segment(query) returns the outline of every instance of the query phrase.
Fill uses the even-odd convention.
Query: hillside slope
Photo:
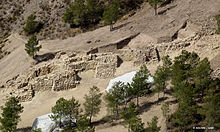
[[[201,58],[208,57],[211,62],[212,67],[220,76],[219,71],[220,35],[214,34],[217,25],[214,16],[220,13],[220,0],[173,0],[173,2],[158,9],[159,15],[155,17],[153,8],[146,4],[133,16],[125,20],[119,22],[114,25],[115,31],[109,32],[109,26],[102,27],[98,29],[84,33],[62,40],[55,35],[57,32],[53,34],[53,30],[50,30],[52,40],[41,40],[42,48],[38,55],[45,56],[52,53],[52,57],[41,62],[37,62],[28,57],[24,49],[24,45],[27,40],[24,36],[18,35],[17,31],[21,30],[19,23],[14,25],[14,33],[8,37],[3,49],[11,53],[0,60],[0,107],[10,94],[16,91],[25,91],[29,90],[26,83],[25,86],[20,85],[22,79],[26,81],[30,84],[28,81],[41,78],[37,74],[32,78],[26,78],[28,73],[34,71],[41,73],[44,72],[42,76],[46,76],[51,73],[51,69],[46,66],[55,66],[59,64],[61,71],[74,71],[79,68],[78,75],[81,77],[80,84],[73,89],[65,90],[59,92],[51,90],[34,91],[35,95],[28,101],[21,103],[25,107],[22,115],[22,119],[19,124],[19,128],[30,127],[35,117],[49,113],[56,100],[61,97],[69,98],[74,97],[79,100],[80,104],[84,102],[83,97],[88,92],[89,86],[96,85],[104,92],[109,80],[116,76],[138,69],[141,64],[147,62],[147,67],[153,75],[156,68],[161,62],[158,63],[155,53],[155,48],[157,48],[161,56],[168,55],[173,58],[179,54],[183,49],[197,52]],[[152,97],[141,99],[141,104],[146,106],[150,104],[151,107],[143,108],[143,112],[141,116],[144,122],[150,121],[153,116],[158,115],[159,123],[162,132],[166,131],[165,122],[160,109],[163,102],[176,100],[167,94],[167,100],[163,100],[158,105],[154,105],[158,96],[152,95]],[[122,62],[116,68],[113,75],[105,78],[96,78],[98,68],[102,67],[99,57],[115,57],[115,55],[122,58]],[[120,122],[115,124],[109,123],[102,123],[96,127],[98,131],[127,131]],[[33,4],[40,1],[34,0],[29,2],[25,1],[25,9],[22,15],[27,16],[39,9],[38,4]],[[60,15],[50,15],[51,22],[54,16],[58,18],[52,22],[50,26],[62,25],[62,20]],[[93,120],[98,121],[106,115],[106,104],[102,103],[101,113]],[[50,10],[53,10],[52,14],[58,12],[62,12],[63,6],[61,0],[54,0],[59,3],[62,9],[56,11],[57,6],[52,6]],[[88,70],[80,70],[87,61],[92,63],[95,62]],[[69,30],[68,26],[62,29],[61,33]],[[175,102],[171,107],[173,113],[175,110]],[[109,68],[110,62],[104,60]],[[59,70],[55,70],[54,75],[56,76]],[[68,69],[70,65],[75,68]],[[18,81],[19,83],[19,88],[16,87]],[[48,1],[53,5],[53,1]],[[22,4],[22,0],[18,1]],[[46,69],[43,69],[45,65]]]

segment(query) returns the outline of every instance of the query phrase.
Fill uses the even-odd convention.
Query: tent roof
[[[127,73],[121,76],[119,76],[113,79],[111,79],[106,89],[107,92],[111,89],[114,84],[115,83],[119,81],[120,81],[126,84],[129,83],[133,82],[132,81],[132,79],[135,75],[137,71],[134,71]],[[153,76],[152,78],[150,75],[147,81],[147,82],[152,83],[154,82]]]

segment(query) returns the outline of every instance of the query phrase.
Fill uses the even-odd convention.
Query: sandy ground
[[[69,99],[74,96],[82,105],[84,101],[83,97],[86,93],[87,95],[89,88],[93,85],[94,85],[98,86],[103,94],[105,94],[105,90],[109,82],[110,78],[106,79],[102,79],[94,78],[94,71],[88,71],[81,73],[78,75],[82,78],[80,86],[79,84],[76,88],[70,90],[57,92],[50,91],[46,91],[38,93],[37,94],[33,99],[32,101],[26,102],[21,103],[24,107],[24,111],[21,115],[21,120],[19,124],[18,123],[18,128],[32,127],[31,126],[35,118],[44,114],[50,113],[51,111],[51,107],[55,105],[56,100],[62,97]],[[141,116],[144,122],[150,121],[153,116],[155,115],[159,117],[159,125],[163,124],[164,120],[162,116],[160,115],[162,114],[160,110],[161,104],[160,102],[160,104],[152,107],[147,111],[142,113]],[[108,123],[107,123],[100,125],[96,126],[96,128],[98,132],[110,132],[112,131],[125,132],[128,130],[124,126],[120,124],[116,124],[112,126],[112,124]],[[134,67],[131,62],[125,62],[118,68],[116,72],[116,76],[119,76],[125,73],[135,70],[136,70],[140,67]],[[95,121],[99,120],[105,116],[107,114],[105,105],[107,104],[103,101],[101,105],[101,112],[97,115],[99,116],[95,117],[93,121]],[[157,99],[157,95],[156,95],[149,98],[147,97],[141,99],[141,104],[146,105],[146,103],[151,102],[155,102]],[[148,65],[149,69],[154,72],[155,68],[149,68],[153,66]],[[150,116],[147,114],[152,113]],[[164,129],[164,126],[161,128]]]
[[[88,71],[86,72],[81,73],[78,75],[82,78],[80,86],[79,84],[76,88],[70,90],[58,92],[49,91],[45,91],[37,94],[32,101],[28,102],[23,102],[22,104],[24,107],[24,111],[21,115],[21,121],[18,126],[18,128],[22,128],[29,127],[31,126],[35,118],[41,115],[46,114],[51,112],[51,107],[55,105],[56,100],[62,97],[69,99],[74,96],[81,104],[84,102],[83,96],[88,93],[89,88],[93,85],[95,85],[99,87],[101,91],[105,94],[105,90],[109,82],[110,78],[108,79],[100,79],[94,78],[94,71]],[[162,127],[161,128],[162,131],[166,129],[165,125],[164,124],[165,119],[163,118],[161,108],[162,102],[158,103],[160,104],[154,104],[157,100],[157,95],[153,95],[152,97],[145,97],[141,98],[140,103],[143,106],[144,110],[142,114],[141,115],[143,122],[145,122],[145,126],[147,127],[147,122],[152,120],[153,116],[158,116],[159,120],[158,121],[158,125]],[[113,126],[111,123],[107,123],[96,126],[96,130],[99,132],[110,132],[114,131],[121,132],[125,132],[128,130],[121,123],[117,121]],[[118,68],[116,72],[116,76],[119,76],[125,73],[138,69],[138,67],[134,67],[131,62],[125,62]],[[105,116],[107,114],[105,105],[107,104],[103,101],[101,105],[101,110],[97,117],[96,117],[92,120],[95,121],[99,120]],[[154,72],[156,66],[155,65],[157,64],[150,64],[148,65],[150,72]],[[173,100],[174,99],[170,96],[166,95],[165,97],[168,97],[167,101]],[[154,69],[153,66],[151,66],[154,65]],[[173,107],[172,105],[171,108]]]
[[[94,71],[87,71],[85,72],[79,74],[79,75],[82,79],[80,83],[82,83],[75,88],[70,90],[69,90],[57,92],[51,91],[46,91],[38,93],[37,94],[33,99],[32,101],[26,102],[21,103],[24,107],[24,111],[21,116],[21,121],[18,126],[20,128],[26,127],[30,127],[32,124],[35,118],[41,115],[46,114],[51,112],[51,107],[55,105],[56,100],[62,97],[69,99],[74,96],[82,105],[84,101],[84,98],[83,100],[84,95],[88,93],[89,89],[92,85],[95,85],[100,88],[101,92],[105,93],[105,90],[109,82],[110,78],[108,79],[99,79],[94,77]],[[116,75],[117,76],[137,69],[137,67],[133,67],[131,63],[127,62],[127,63],[122,64],[120,68],[117,70]],[[106,114],[105,108],[105,104],[103,101],[102,105],[102,109],[99,115],[96,119],[100,119],[101,118]]]

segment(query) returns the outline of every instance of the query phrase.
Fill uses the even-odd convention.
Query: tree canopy
[[[100,109],[100,105],[102,101],[101,98],[102,94],[101,94],[99,89],[97,88],[99,87],[94,86],[92,87],[91,87],[88,95],[85,95],[85,103],[83,104],[85,109],[86,114],[85,112],[85,114],[89,117],[89,121],[91,125],[91,123],[92,117],[97,115],[99,113]]]
[[[127,86],[123,83],[119,81],[118,83],[117,81],[107,93],[105,97],[105,99],[107,102],[108,103],[107,106],[109,110],[113,115],[118,117],[119,116],[120,106],[124,105],[126,100],[127,95],[126,92]]]
[[[25,50],[29,56],[32,56],[30,57],[35,58],[36,53],[40,51],[39,50],[43,47],[40,45],[39,47],[38,44],[39,42],[36,36],[37,35],[33,35],[28,41],[25,45]]]
[[[40,30],[42,26],[42,24],[34,19],[36,19],[36,16],[34,14],[30,14],[32,15],[28,16],[25,27],[23,29],[26,34],[26,35],[30,35],[40,31]]]
[[[109,25],[110,23],[110,31],[114,30],[113,29],[113,28],[112,24],[118,19],[119,15],[119,11],[120,5],[119,0],[112,0],[110,3],[109,7],[106,7],[108,8],[104,11],[103,15],[103,19],[106,25]]]
[[[14,132],[16,130],[18,122],[20,121],[20,115],[23,111],[23,107],[24,108],[15,97],[10,97],[7,102],[6,102],[4,107],[1,107],[2,112],[1,114],[0,121],[1,125],[0,126],[0,130],[3,132]]]
[[[137,106],[139,106],[139,100],[138,102],[139,97],[140,97],[145,94],[149,92],[150,87],[150,83],[148,82],[147,81],[150,75],[149,71],[146,66],[145,64],[141,66],[140,69],[135,75],[132,80],[130,91],[136,99],[137,101]]]

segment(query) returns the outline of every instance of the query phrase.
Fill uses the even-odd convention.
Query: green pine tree
[[[195,86],[197,90],[197,94],[201,94],[201,101],[203,97],[206,90],[207,90],[210,83],[212,79],[211,78],[212,68],[211,70],[210,61],[209,63],[208,58],[204,58],[206,59],[201,60],[198,64],[195,70],[195,76],[194,78],[195,82]]]
[[[87,131],[89,128],[90,123],[89,119],[85,116],[82,116],[78,118],[77,123],[77,130],[81,132]]]
[[[36,53],[40,51],[39,50],[43,47],[40,45],[41,46],[37,46],[38,44],[38,40],[36,36],[37,35],[33,35],[28,41],[25,45],[25,50],[29,56],[32,56],[30,57],[35,58]]]
[[[152,122],[147,122],[148,125],[147,132],[159,132],[160,131],[160,127],[157,126],[158,120],[158,118],[159,117],[155,116],[152,118]]]
[[[166,124],[168,121],[169,114],[170,110],[169,107],[169,103],[167,102],[163,104],[161,108],[161,109],[163,113],[163,115],[166,119]]]
[[[125,125],[128,125],[128,131],[137,132],[143,132],[144,130],[144,123],[142,123],[141,118],[137,116],[139,112],[138,113],[138,109],[137,109],[135,104],[133,103],[135,102],[130,102],[129,105],[128,109],[127,107],[122,113],[121,111],[121,115],[124,120]]]
[[[69,101],[68,99],[67,105],[64,107],[66,108],[65,112],[65,116],[69,118],[70,119],[74,119],[75,118],[77,120],[80,114],[80,110],[79,107],[80,109],[80,104],[78,100],[76,100],[73,96]],[[69,126],[71,129],[72,120],[69,120]]]
[[[100,1],[101,0],[88,0],[86,1],[87,15],[89,17],[87,17],[91,23],[93,23],[98,20],[99,20],[101,15],[102,15],[103,9],[102,5]]]
[[[23,29],[27,36],[28,35],[33,34],[39,31],[41,27],[41,23],[40,23],[37,21],[35,21],[36,17],[34,14],[30,14],[32,15],[28,16],[25,27]]]
[[[184,92],[182,87],[188,86],[190,85],[194,85],[194,72],[198,64],[200,59],[197,54],[193,52],[191,53],[187,51],[183,50],[181,55],[175,57],[173,65],[171,67],[172,72],[171,79],[171,84],[173,85],[172,90],[174,91],[174,95],[176,96],[179,101],[184,94],[181,93]],[[197,93],[196,89],[194,87],[190,87],[193,93],[193,94],[191,95],[195,97]],[[185,86],[180,86],[183,85]]]
[[[78,117],[80,113],[79,109],[80,105],[78,101],[74,98],[72,98],[69,100],[63,99],[65,98],[61,98],[56,101],[56,105],[52,107],[52,113],[54,114],[49,117],[54,121],[57,122],[59,126],[61,126],[62,120],[62,119],[67,118],[69,119],[68,123],[69,123],[66,129],[71,130],[73,129],[71,128],[72,120],[70,119],[78,119]]]
[[[205,102],[202,108],[201,110],[200,108],[200,113],[205,116],[205,120],[204,120],[206,124],[207,127],[214,127],[216,131],[220,129],[220,93],[215,92],[220,85],[220,81],[219,79],[213,80],[209,86],[209,90],[207,90],[207,94],[205,98],[204,99]]]
[[[60,127],[61,125],[61,121],[66,115],[65,110],[67,109],[65,108],[68,102],[66,99],[62,98],[61,98],[56,101],[56,105],[52,107],[52,110],[51,110],[53,114],[53,115],[50,116],[50,117],[53,121],[57,122]]]
[[[220,34],[220,15],[218,15],[214,18],[216,18],[217,24],[216,34]]]
[[[107,102],[107,107],[109,111],[110,112],[111,112],[114,117],[119,117],[119,115],[120,107],[125,104],[126,100],[126,87],[127,89],[126,85],[123,84],[125,83],[123,83],[119,81],[118,83],[117,81],[107,93],[105,97],[105,99]]]
[[[14,97],[10,97],[12,98],[9,98],[7,102],[6,102],[4,107],[1,107],[2,112],[1,114],[0,121],[1,125],[0,126],[0,130],[3,132],[14,132],[16,129],[17,125],[20,120],[20,115],[23,111],[23,105],[22,107],[20,103],[19,105],[19,101]]]
[[[101,105],[100,107],[100,105],[102,100],[101,99],[102,94],[101,94],[99,89],[95,86],[94,86],[92,87],[91,87],[88,95],[85,95],[85,103],[83,104],[85,109],[86,115],[88,115],[90,124],[91,124],[92,117],[96,116],[99,113]]]
[[[119,0],[112,0],[111,2],[110,0],[110,5],[108,7],[104,12],[103,15],[103,19],[106,25],[110,25],[110,31],[114,30],[113,29],[113,23],[115,23],[119,16],[119,12],[120,4]]]
[[[75,2],[74,3],[70,3],[68,7],[67,7],[63,17],[63,19],[65,22],[70,24],[71,26],[71,27],[75,25],[76,26],[85,26],[86,24],[87,17],[86,14],[86,7],[84,3],[84,0],[75,0]]]
[[[162,90],[164,94],[163,97],[165,94],[165,90],[167,86],[166,80],[167,82],[168,78],[166,71],[166,68],[163,66],[158,66],[156,71],[153,77],[154,77],[154,90],[157,94],[158,92],[158,101],[159,99],[159,94]]]
[[[149,84],[150,85],[146,80],[148,80],[148,79],[150,75],[149,71],[146,66],[147,65],[142,65],[140,68],[140,69],[135,75],[132,80],[130,91],[136,99],[137,106],[139,106],[139,97],[140,97],[145,94],[148,93],[148,92],[150,88]]]
[[[145,132],[144,125],[144,123],[143,123],[141,118],[138,116],[133,118],[130,120],[130,126],[131,132]]]

